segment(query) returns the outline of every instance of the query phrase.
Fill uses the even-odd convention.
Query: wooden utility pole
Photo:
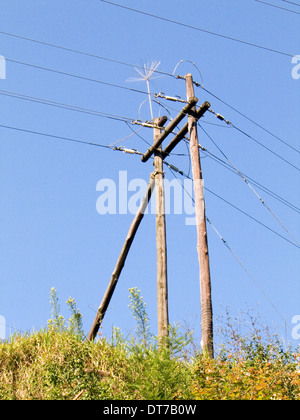
[[[156,225],[157,247],[157,295],[158,317],[158,334],[161,343],[169,334],[168,296],[167,273],[167,256],[166,233],[163,160],[171,152],[188,132],[190,133],[190,146],[194,183],[198,244],[197,245],[200,268],[201,312],[201,320],[203,347],[204,353],[213,358],[213,343],[212,310],[210,276],[205,213],[204,198],[197,132],[197,122],[210,107],[210,102],[205,102],[196,110],[197,99],[194,95],[192,75],[186,75],[187,103],[175,118],[162,130],[163,125],[167,122],[167,117],[157,118],[153,126],[154,130],[154,141],[152,145],[142,156],[142,162],[147,162],[151,156],[155,155],[154,161],[155,169],[151,175],[147,191],[136,215],[130,227],[122,249],[104,296],[96,314],[93,324],[86,339],[87,341],[95,339],[115,289],[137,230],[142,220],[154,188],[156,188]],[[188,122],[175,136],[163,151],[161,146],[164,139],[173,132],[174,128],[184,119],[189,114]]]
[[[154,165],[155,169],[154,173],[155,177],[156,205],[156,231],[157,253],[157,304],[158,326],[158,336],[160,341],[169,336],[168,294],[167,275],[167,255],[166,232],[165,207],[164,180],[162,150],[161,145],[155,150]],[[154,123],[158,127],[154,127],[154,145],[161,133],[160,125],[163,125],[161,119],[157,118]]]
[[[153,190],[155,186],[155,180],[152,174],[151,175],[147,190],[139,209],[132,222],[122,249],[117,262],[106,291],[101,303],[98,309],[92,326],[87,336],[86,340],[89,341],[95,339],[102,322],[116,286],[125,263],[128,254],[134,238],[140,224],[144,216],[145,211],[150,200]]]
[[[206,220],[203,181],[200,158],[197,128],[196,108],[195,106],[188,118],[188,125],[190,136],[190,150],[194,187],[197,237],[197,247],[200,270],[201,313],[202,344],[203,352],[210,358],[214,358],[213,339],[213,317],[212,310],[211,287],[209,256],[207,239]],[[194,92],[193,79],[191,73],[185,76],[186,83],[187,101],[194,97]]]

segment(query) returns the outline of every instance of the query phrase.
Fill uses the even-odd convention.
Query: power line
[[[229,159],[226,155],[202,126],[199,124],[201,128],[208,137],[218,149],[228,162],[236,171],[243,180],[246,183],[262,204],[278,222],[292,239],[300,248],[300,245],[296,238],[290,232],[283,223],[278,217],[271,209],[257,192],[251,185],[245,177],[239,170]]]
[[[87,52],[51,43],[24,36],[3,31],[0,31],[0,34],[20,39],[31,42],[50,47],[58,49],[69,52],[74,53],[93,58],[99,59],[105,61],[123,65],[130,67],[142,68],[141,66],[123,61],[110,58]],[[163,75],[169,76],[173,76],[172,74],[155,69],[154,72]],[[147,67],[146,70],[150,70]]]
[[[275,199],[291,209],[299,214],[300,214],[300,208],[290,202],[279,195],[273,191],[269,189],[260,183],[244,173],[242,173],[248,180],[248,182],[250,182],[263,191],[271,196]],[[205,151],[203,147],[203,152],[210,158],[236,175],[240,176],[239,175],[228,163],[209,151],[205,148]]]
[[[230,202],[226,199],[205,186],[204,189],[212,195],[213,195],[233,208],[263,227],[268,230],[295,247],[299,249],[300,249],[300,245],[296,244],[279,233],[254,217],[234,204]],[[174,177],[178,179],[174,173],[175,172],[176,172],[188,179],[192,180],[192,178],[188,175],[183,172],[173,165],[165,161],[164,162],[169,169],[172,173]],[[194,201],[193,197],[185,190],[192,200]]]
[[[300,6],[300,4],[298,3],[293,2],[288,0],[280,0],[282,1],[286,3],[287,3],[298,6],[299,8]]]
[[[271,153],[278,158],[298,171],[300,171],[300,168],[288,160],[286,159],[276,152],[243,130],[239,128],[231,122],[227,121],[222,115],[216,113],[210,109],[209,111],[218,116],[218,118],[222,119],[224,121],[233,128],[241,133]],[[231,106],[215,95],[205,89],[204,90],[206,91],[228,106],[241,115],[274,137],[287,146],[291,149],[300,154],[300,151],[289,144],[257,123],[253,120],[248,117],[247,116]],[[171,107],[170,108],[174,110],[175,108]]]
[[[89,53],[66,47],[26,37],[19,35],[6,32],[0,30],[0,34],[2,34],[14,37],[59,49],[92,57],[132,67],[140,67],[134,64],[106,57],[100,56],[95,54]],[[19,64],[33,67],[42,70],[54,72],[68,76],[75,77],[90,81],[95,82],[122,89],[124,89],[144,94],[148,94],[148,92],[123,86],[118,85],[103,81],[88,78],[56,70],[34,65],[29,63],[26,63],[10,59],[6,60]],[[197,85],[202,87],[206,92],[220,101],[266,132],[278,140],[285,145],[300,154],[300,151],[282,139],[235,108],[201,85],[197,84]],[[154,71],[163,75],[174,77],[174,73],[163,72],[158,70]]]
[[[228,243],[223,237],[212,223],[206,216],[206,220],[211,226],[223,243],[231,253],[249,277],[264,296],[266,298],[273,308],[285,323],[286,326],[288,324],[277,308],[257,281],[250,273],[246,268],[237,255],[233,250]],[[178,179],[171,168],[169,168],[175,178]],[[193,201],[194,201],[193,197],[190,196]],[[180,170],[179,173],[183,174],[185,176]],[[187,191],[185,193],[189,194]]]
[[[68,137],[65,137],[57,135],[47,133],[21,128],[11,126],[0,124],[0,127],[3,128],[20,132],[23,132],[36,135],[44,136],[49,138],[53,138],[61,140],[66,141],[84,144],[112,150],[114,149],[110,146],[82,140]]]
[[[19,93],[0,90],[1,95],[7,96],[32,102],[35,102],[47,105],[83,113],[93,115],[100,117],[111,119],[119,121],[131,121],[134,119],[128,117],[120,116],[99,111],[66,104],[59,102],[51,101],[47,99],[37,98],[32,96],[24,95]],[[300,169],[290,162],[251,136],[231,123],[234,128],[266,149],[282,160],[290,165],[296,169],[300,171]],[[146,140],[142,138],[144,142]]]
[[[34,101],[41,102],[48,105],[57,106],[69,109],[76,110],[80,110],[80,112],[92,113],[97,115],[100,116],[101,113],[90,110],[84,110],[83,108],[75,107],[64,104],[59,103],[46,100],[41,100],[40,98],[26,97],[25,95],[15,94],[8,92],[2,91],[3,94],[5,94],[23,99]],[[106,117],[115,119],[122,120],[124,121],[124,117],[118,117],[106,114],[107,115],[101,115]],[[243,131],[234,126],[236,129],[257,142],[257,140],[252,137]],[[274,153],[279,157],[286,161],[286,162],[290,163],[274,152],[272,150],[272,153]],[[262,144],[263,143],[258,142],[258,143],[264,147],[267,147]],[[51,71],[53,70],[51,69],[46,69]],[[268,147],[267,149],[271,151]],[[300,169],[296,167],[296,169],[298,169],[299,170]],[[286,229],[284,225],[282,226]],[[107,83],[105,82],[100,82],[103,83]],[[264,204],[263,200],[261,200],[263,203]],[[131,90],[133,89],[128,88]],[[146,93],[148,92],[143,92]]]
[[[260,189],[267,193],[274,198],[291,209],[300,214],[300,208],[290,202],[276,193],[260,183],[244,173],[245,172],[241,172],[242,175],[247,178],[248,182],[250,182]],[[202,151],[206,156],[210,158],[236,175],[240,176],[239,175],[234,168],[230,164],[214,154],[205,147],[205,148],[201,146],[200,147]]]
[[[260,0],[254,0],[258,2],[266,5],[269,6],[276,8],[292,13],[296,14],[300,14],[299,12],[291,10],[292,9],[287,9],[280,6],[276,5]]]
[[[99,80],[78,75],[49,68],[36,65],[29,63],[19,61],[7,58],[6,57],[6,61],[8,61],[17,64],[34,68],[40,70],[46,71],[58,74],[65,76],[71,77],[87,81],[104,85],[121,89],[131,91],[137,93],[144,94],[148,95],[148,92],[136,89],[123,86],[112,83]]]
[[[239,128],[233,124],[231,124],[234,129],[235,129],[250,139],[255,142],[266,150],[267,150],[281,160],[295,169],[300,172],[300,168],[289,161],[271,149],[255,138]]]
[[[258,144],[262,147],[270,152],[275,155],[275,156],[291,166],[295,169],[299,171],[300,171],[300,168],[295,165],[268,147],[266,146],[261,142],[243,130],[239,128],[231,122],[227,121],[222,115],[216,113],[210,109],[209,111],[214,114],[220,119],[224,121],[238,131]],[[289,147],[293,148],[296,152],[300,153],[297,149],[295,149],[291,146]]]
[[[288,325],[287,321],[286,321],[277,308],[257,281],[250,273],[246,268],[237,255],[232,249],[229,245],[228,243],[222,236],[209,219],[206,217],[207,222],[210,224],[213,229],[217,234],[222,241],[223,243],[228,249],[249,277],[254,283],[271,305],[276,312],[284,322],[286,327]]]
[[[197,86],[202,88],[206,92],[230,108],[261,129],[273,137],[292,150],[300,154],[300,150],[299,150],[282,139],[249,117],[228,103],[223,100],[219,97],[202,86],[200,84],[196,83]],[[228,124],[227,127],[231,126],[233,128],[240,132],[267,150],[286,163],[293,167],[300,172],[300,168],[295,165],[265,145],[255,138],[244,131],[238,128],[237,126],[230,122],[225,120],[226,119],[219,114],[217,114],[210,109],[209,111],[213,113],[219,117]],[[174,108],[168,106],[172,109],[176,109]],[[182,76],[179,77],[182,78]]]
[[[243,173],[241,174],[246,177],[248,181],[260,189],[291,209],[300,214],[300,208],[290,202],[273,191],[272,191],[257,181],[247,175]],[[211,152],[206,148],[202,148],[202,149],[206,155],[232,172],[236,175],[240,176],[232,166]],[[174,108],[174,107],[168,106],[173,110],[179,111]],[[222,127],[226,127],[231,128],[228,124],[227,126],[219,126]],[[202,123],[210,123],[207,121],[202,121]],[[219,115],[211,110],[208,110],[217,115]],[[141,137],[148,145],[150,144]],[[184,142],[187,143],[187,138]],[[225,117],[219,116],[223,119]],[[227,122],[231,125],[232,123]],[[132,129],[131,127],[128,128]]]
[[[124,149],[113,147],[113,145],[110,146],[92,142],[66,137],[56,135],[32,130],[0,124],[0,127],[3,128],[31,134],[43,136],[57,139],[67,141],[99,147],[108,149],[113,150],[119,150],[125,152],[129,152],[129,149]],[[205,188],[207,191],[234,208],[264,227],[275,234],[296,247],[300,248],[300,246],[295,245],[295,244],[255,218],[239,208],[230,202],[211,190],[206,187]],[[165,162],[170,170],[178,169],[172,165],[166,162]],[[130,150],[130,153],[135,154],[141,155],[142,153],[135,150]],[[189,179],[191,179],[190,177],[179,170],[177,170],[179,173]],[[135,131],[134,134],[138,134]]]
[[[299,249],[300,249],[300,245],[298,245],[285,237],[276,231],[254,217],[240,208],[219,195],[211,190],[205,186],[205,190],[227,204],[247,217],[251,219],[258,224],[262,226],[266,229],[277,235],[277,236],[286,241],[290,244]]]
[[[40,98],[30,96],[8,91],[0,90],[0,95],[2,95],[14,98],[42,104],[74,111],[83,113],[93,115],[100,117],[111,119],[119,121],[131,121],[134,119],[129,117],[114,115],[116,114],[111,114],[96,110],[89,109],[71,105]]]
[[[68,137],[64,137],[46,133],[14,127],[0,124],[0,127],[7,129],[15,130],[23,132],[32,134],[45,136],[67,141],[75,142],[105,148],[112,150],[111,146],[104,145],[100,144],[76,139]],[[261,287],[250,274],[243,264],[232,250],[228,244],[212,224],[210,220],[206,218],[221,239],[222,241],[234,256],[239,263],[261,291],[274,308],[278,314],[282,317],[274,305],[265,293]],[[293,245],[298,246],[285,238],[281,235],[276,232],[248,214],[230,203],[226,200],[206,188],[210,192],[216,196],[240,211],[255,221],[287,241]],[[175,167],[165,162],[170,169],[174,176],[176,177],[173,172]],[[182,171],[176,170],[181,174],[189,178],[189,176],[184,174]],[[138,154],[142,154],[136,151],[134,151]]]
[[[191,29],[202,32],[219,37],[232,41],[234,41],[243,44],[261,49],[286,56],[293,57],[295,54],[290,54],[285,52],[273,49],[253,43],[252,43],[235,38],[218,33],[194,26],[177,21],[167,18],[150,13],[146,12],[126,6],[122,5],[106,0],[99,0],[107,4],[114,6],[133,12],[137,13],[157,19],[174,24]]]
[[[17,93],[5,91],[0,90],[0,95],[3,95],[14,98],[42,104],[60,108],[92,115],[99,117],[106,118],[118,121],[125,122],[128,127],[133,133],[128,136],[116,141],[108,146],[106,146],[110,148],[116,144],[134,135],[138,136],[141,139],[148,145],[151,145],[146,139],[139,134],[140,129],[135,131],[128,123],[134,119],[131,118],[102,112],[95,110],[88,109],[71,105],[63,104],[65,103],[56,102],[45,99],[38,98]],[[172,154],[170,155],[183,156],[183,154],[170,153]],[[83,141],[83,143],[99,145]],[[114,150],[120,150],[115,148],[114,148]]]
[[[260,124],[256,122],[251,118],[240,111],[236,108],[231,105],[227,102],[222,99],[215,94],[211,92],[207,89],[202,86],[201,87],[202,89],[210,95],[231,109],[236,112],[243,117],[270,135],[284,144],[291,149],[300,154],[300,150],[291,145],[281,138],[264,127]]]
[[[298,171],[300,171],[300,168],[288,160],[283,157],[273,150],[243,130],[239,128],[231,122],[227,121],[222,115],[216,113],[210,109],[209,110],[209,111],[215,114],[223,120],[233,128],[241,133],[271,153],[278,158]],[[300,153],[300,151],[296,149],[292,146],[287,143],[264,128],[257,123],[246,116],[239,111],[227,104],[229,106],[234,110],[243,116],[251,121],[258,126],[266,131],[273,136],[278,139],[285,144],[298,153]],[[217,98],[221,101],[226,104],[227,103],[217,97],[215,98]],[[176,108],[170,107],[171,109],[175,109]],[[215,96],[214,94],[211,95]]]

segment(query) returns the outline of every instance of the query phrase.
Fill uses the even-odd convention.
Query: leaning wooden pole
[[[211,286],[209,259],[206,224],[205,205],[204,196],[203,179],[201,167],[197,129],[196,109],[194,108],[190,114],[188,120],[190,139],[190,150],[194,187],[197,237],[197,247],[200,270],[201,313],[202,345],[204,354],[211,358],[214,358],[213,339],[213,314],[212,309]],[[191,74],[187,74],[185,77],[186,82],[187,100],[194,97],[194,92],[193,79]]]
[[[115,289],[126,260],[128,254],[136,233],[141,222],[151,197],[153,190],[155,186],[155,178],[154,174],[151,174],[150,179],[146,193],[136,214],[132,222],[114,270],[104,296],[100,305],[97,311],[94,321],[90,330],[86,338],[86,341],[90,341],[95,339],[97,334],[99,330]],[[163,126],[167,120],[167,117],[162,117],[158,122],[158,126]]]
[[[127,256],[139,226],[144,216],[145,211],[150,200],[153,190],[155,186],[155,180],[153,174],[151,175],[147,190],[139,209],[132,222],[122,249],[117,262],[106,291],[98,310],[92,326],[87,336],[86,341],[94,340],[98,332],[107,309],[120,276],[122,270],[124,266],[125,262]]]

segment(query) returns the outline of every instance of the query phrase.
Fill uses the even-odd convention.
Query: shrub
[[[80,396],[81,399],[156,400],[189,399],[209,400],[235,399],[270,400],[275,399],[300,400],[300,373],[299,369],[300,353],[284,347],[276,335],[270,333],[268,329],[258,328],[252,318],[250,333],[242,335],[232,322],[227,319],[226,342],[214,360],[208,358],[198,351],[188,357],[187,347],[195,344],[190,333],[183,332],[179,326],[170,327],[168,341],[164,347],[151,332],[145,304],[138,289],[134,288],[130,290],[130,306],[137,323],[135,335],[125,340],[119,328],[114,328],[110,341],[102,336],[95,342],[83,341],[81,316],[73,299],[67,301],[72,316],[66,321],[60,314],[56,289],[51,289],[52,316],[46,328],[31,334],[15,335],[5,342],[0,344],[0,400],[24,399],[37,400],[68,400]]]

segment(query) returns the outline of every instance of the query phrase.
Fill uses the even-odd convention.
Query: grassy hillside
[[[53,313],[46,329],[27,335],[16,335],[0,345],[0,400],[25,399],[60,399],[64,400],[73,399],[80,394],[80,399],[164,400],[185,399],[279,399],[296,400],[300,399],[300,387],[299,354],[285,349],[274,335],[262,334],[257,328],[247,337],[241,337],[232,328],[228,329],[228,340],[214,360],[208,360],[198,351],[194,351],[192,337],[188,333],[181,334],[178,328],[172,328],[170,332],[170,340],[166,349],[159,349],[156,338],[151,335],[143,301],[136,289],[131,289],[131,307],[137,322],[136,336],[125,340],[118,329],[114,330],[112,338],[108,340],[100,336],[96,342],[84,342],[81,330],[81,319],[73,299],[68,302],[73,313],[66,327],[64,319],[57,312],[58,307],[56,297],[52,294]]]

